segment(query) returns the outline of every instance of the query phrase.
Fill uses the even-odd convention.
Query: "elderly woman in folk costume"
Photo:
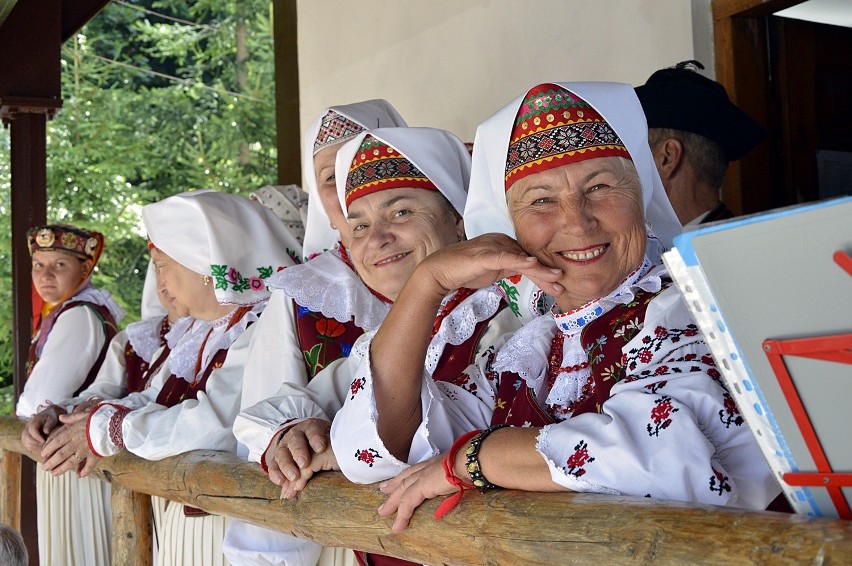
[[[99,233],[66,225],[50,225],[33,228],[28,233],[28,242],[32,259],[32,281],[40,308],[33,324],[34,333],[29,356],[27,381],[16,407],[16,415],[30,419],[43,406],[75,395],[91,383],[101,366],[109,344],[124,313],[107,292],[94,288],[90,279],[104,248],[104,237]],[[108,485],[96,480],[81,480],[77,477],[55,478],[39,467],[37,473],[39,552],[42,564],[109,564],[109,517],[104,517],[102,509],[109,496]],[[72,505],[83,521],[62,521],[63,510]],[[38,452],[44,444],[49,431],[43,431],[28,448]]]
[[[438,252],[418,266],[371,344],[360,394],[373,394],[374,402],[358,415],[342,411],[332,426],[332,444],[342,470],[350,478],[366,483],[394,476],[398,468],[385,464],[389,460],[412,465],[380,488],[390,496],[378,511],[382,516],[397,514],[393,530],[404,529],[416,507],[426,498],[460,492],[438,509],[445,514],[465,489],[502,487],[538,491],[577,491],[632,495],[762,509],[780,491],[718,373],[708,348],[658,259],[659,239],[667,243],[680,227],[665,196],[648,147],[646,128],[637,98],[630,86],[609,83],[539,84],[478,127],[471,187],[465,218],[469,236],[492,232]],[[516,273],[526,274],[557,300],[551,312],[526,324],[496,352],[488,352],[455,383],[434,383],[420,368],[435,310],[449,290],[487,284]],[[348,427],[358,420],[379,420],[376,438],[353,437]],[[383,457],[370,467],[353,455],[371,449]],[[396,340],[404,331],[407,347],[403,353]]]
[[[303,166],[308,198],[303,254],[309,261],[276,274],[267,282],[272,293],[266,313],[258,325],[252,341],[245,371],[253,388],[243,392],[242,409],[273,396],[290,394],[286,392],[277,393],[282,384],[294,384],[297,388],[305,385],[323,368],[335,365],[349,354],[353,343],[364,331],[374,329],[387,312],[388,306],[364,288],[353,269],[348,257],[349,231],[337,198],[334,169],[336,154],[343,144],[369,127],[404,127],[405,122],[391,105],[382,99],[326,108],[307,128],[303,146],[304,156]],[[315,544],[286,537],[280,533],[235,520],[229,528],[226,543],[226,554],[234,564],[252,564],[258,554],[269,555],[273,548],[278,548],[282,556],[299,555],[304,563],[314,563],[321,548]],[[329,549],[323,552],[322,564],[352,560],[351,553]],[[271,200],[267,195],[258,195],[267,206]],[[242,445],[237,453],[246,455]]]
[[[63,452],[71,456],[64,460],[52,456],[66,445],[53,441],[45,448],[45,443],[51,433],[67,419],[70,412],[87,414],[100,400],[121,398],[130,393],[143,390],[150,376],[156,373],[169,353],[164,338],[170,327],[181,316],[175,304],[166,305],[163,286],[158,288],[153,265],[149,265],[143,296],[142,308],[143,320],[132,323],[125,329],[117,333],[110,342],[104,361],[93,383],[75,397],[52,403],[30,418],[22,434],[22,443],[31,450],[40,453],[45,471],[57,476],[69,471],[86,473],[97,463],[95,458],[83,460],[79,454],[85,454],[85,421],[75,416],[62,438],[79,445]],[[100,506],[90,508],[90,520],[95,524],[104,524],[108,527],[100,531],[95,539],[86,541],[87,546],[105,549],[107,564],[110,545],[110,484],[105,483],[97,493],[103,493]],[[51,531],[62,531],[62,525],[71,524],[79,520],[76,509],[72,506],[65,506],[64,511],[51,514]],[[82,478],[76,482],[72,479],[57,479],[52,496],[62,501],[74,500],[74,496],[69,494],[60,495],[63,486],[74,488],[78,483],[85,485],[99,481],[95,479]]]
[[[95,457],[109,456],[124,448],[146,459],[157,460],[199,448],[235,452],[237,443],[230,429],[240,405],[245,359],[254,326],[270,297],[264,281],[277,270],[293,264],[291,254],[300,248],[281,222],[267,209],[242,197],[211,191],[196,191],[170,197],[143,208],[142,215],[149,236],[152,258],[169,299],[185,307],[190,316],[175,323],[166,339],[172,347],[163,370],[153,377],[148,388],[119,400],[102,402],[93,409],[86,428],[87,444]],[[227,520],[157,498],[154,503],[159,546],[158,559],[159,564],[227,564],[220,548]],[[63,447],[53,457],[67,456]],[[186,434],[203,429],[204,434]]]
[[[366,291],[388,303],[393,301],[417,265],[433,252],[464,238],[461,216],[466,196],[470,157],[465,145],[449,132],[427,128],[385,128],[361,133],[338,152],[336,175],[340,201],[348,216],[348,225],[352,233],[348,256],[362,281],[360,293]],[[282,485],[282,496],[292,499],[316,471],[336,467],[333,453],[327,449],[329,420],[356,388],[351,379],[361,356],[359,343],[346,361],[319,373],[306,388],[284,387],[278,396],[243,411],[235,424],[235,435],[250,448],[252,459],[260,460],[274,482]],[[499,292],[491,287],[477,291],[462,289],[446,298],[433,322],[426,371],[437,377],[454,376],[475,359],[478,353],[517,323],[512,313],[504,309]]]

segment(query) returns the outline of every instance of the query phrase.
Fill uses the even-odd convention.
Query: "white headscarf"
[[[463,142],[450,132],[432,128],[405,128],[383,128],[365,131],[359,134],[340,149],[337,155],[335,171],[338,196],[343,210],[347,210],[345,203],[346,180],[352,163],[365,137],[369,135],[391,146],[403,155],[433,183],[460,215],[464,212],[470,173],[471,161],[469,152]]]
[[[267,299],[270,294],[264,281],[281,268],[296,264],[293,258],[299,257],[302,248],[279,219],[268,208],[240,196],[208,190],[199,190],[175,195],[144,207],[142,211],[143,220],[150,240],[158,248],[185,267],[200,274],[211,276],[217,300],[221,304],[253,305]]]
[[[602,115],[622,141],[630,154],[639,176],[643,192],[643,202],[646,220],[652,224],[654,233],[666,248],[671,247],[673,237],[681,232],[681,225],[666,195],[648,144],[647,125],[643,111],[634,90],[630,85],[618,83],[589,82],[585,83],[554,83],[578,95]],[[477,129],[474,146],[471,182],[464,216],[466,233],[471,238],[488,232],[500,232],[515,238],[515,231],[510,218],[506,200],[505,169],[511,134],[519,107],[526,95],[524,93],[483,122]],[[654,261],[659,260],[658,251],[650,249],[645,253]]]
[[[318,135],[323,118],[331,110],[360,125],[365,129],[383,127],[406,127],[406,123],[389,102],[377,99],[347,105],[328,107],[316,118],[307,129],[303,145],[304,162],[303,169],[309,200],[303,252],[306,258],[330,248],[339,240],[339,233],[330,227],[330,222],[318,194],[314,166],[314,143]]]
[[[152,261],[149,261],[143,286],[141,305],[141,319],[146,319],[156,317],[162,317],[166,315],[167,311],[160,301],[159,296],[155,270]]]

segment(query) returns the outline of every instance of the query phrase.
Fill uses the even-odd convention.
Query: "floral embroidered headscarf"
[[[142,213],[150,243],[190,270],[211,277],[217,300],[221,304],[253,305],[270,297],[265,280],[280,269],[295,264],[301,250],[298,242],[274,213],[260,204],[240,196],[208,190],[199,190],[175,195],[144,207]]]
[[[361,196],[379,191],[401,187],[409,187],[440,191],[460,215],[464,209],[470,172],[470,155],[465,145],[454,135],[447,131],[431,128],[382,128],[363,132],[344,145],[337,154],[335,171],[338,194],[343,210],[347,211],[351,202]]]
[[[642,188],[645,218],[653,228],[646,254],[653,262],[658,262],[660,253],[672,245],[672,238],[681,232],[681,226],[666,195],[648,144],[647,127],[644,113],[634,90],[630,85],[618,83],[589,82],[585,83],[547,83],[534,88],[552,88],[554,92],[569,92],[569,106],[578,100],[609,126],[608,131],[598,131],[602,146],[608,146],[613,154],[618,155],[625,149],[636,168]],[[489,232],[500,232],[515,238],[515,230],[512,224],[506,201],[507,174],[517,170],[508,171],[509,153],[517,126],[524,118],[525,114],[519,115],[522,105],[530,98],[528,90],[480,124],[475,136],[470,188],[464,216],[466,233],[470,238]],[[515,313],[525,319],[541,314],[541,292],[526,279],[504,280],[504,291],[513,293],[513,298],[521,308]],[[553,159],[553,167],[565,164],[559,159]],[[549,143],[554,140],[543,138]],[[547,112],[542,119],[546,121]]]
[[[306,130],[303,146],[303,174],[309,199],[304,241],[304,254],[307,258],[331,248],[339,239],[339,233],[330,227],[330,222],[317,192],[316,177],[313,158],[316,152],[326,147],[347,141],[362,131],[370,128],[405,127],[406,123],[390,103],[384,100],[376,99],[345,105],[331,107],[322,112]]]

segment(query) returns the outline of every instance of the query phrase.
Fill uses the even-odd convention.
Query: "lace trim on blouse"
[[[374,295],[358,276],[341,258],[339,242],[334,248],[302,264],[289,267],[277,273],[266,282],[271,289],[280,289],[300,305],[310,310],[343,323],[353,320],[357,326],[367,331],[378,328],[390,310],[390,305],[383,302]]]
[[[565,335],[562,367],[573,366],[587,362],[588,358],[582,347],[580,329],[619,304],[627,304],[634,299],[636,289],[657,293],[662,287],[661,279],[666,273],[664,268],[652,266],[647,256],[641,266],[627,277],[618,288],[605,297],[589,303],[570,313],[561,314],[551,311],[550,316],[542,316],[527,324],[512,336],[498,353],[495,359],[494,369],[499,372],[514,372],[521,376],[534,391],[539,402],[546,406],[565,407],[582,398],[582,390],[592,372],[588,368],[559,374],[552,388],[548,391],[544,390],[552,339],[558,330]]]
[[[160,331],[162,327],[163,316],[155,316],[132,323],[127,326],[125,330],[128,340],[136,354],[143,360],[149,364],[152,360],[154,355],[161,346],[160,337]]]
[[[497,312],[502,297],[497,288],[493,285],[478,290],[455,307],[442,321],[438,331],[431,340],[426,353],[425,368],[430,375],[432,375],[440,359],[447,344],[458,345],[462,344],[472,336],[478,323],[488,319]],[[442,300],[442,306],[450,301],[458,291],[455,291]]]
[[[203,345],[204,350],[201,357],[200,372],[204,371],[214,355],[221,349],[227,349],[235,342],[251,323],[257,320],[265,307],[267,300],[257,304],[235,324],[227,328],[234,311],[214,321],[201,321],[186,316],[173,325],[166,338],[172,350],[167,360],[168,366],[173,374],[192,383],[198,378],[195,372],[199,354]]]

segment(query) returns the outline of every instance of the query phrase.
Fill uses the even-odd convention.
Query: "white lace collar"
[[[353,320],[357,326],[367,331],[377,329],[390,310],[390,305],[377,298],[362,281],[354,270],[342,259],[339,242],[334,248],[325,252],[302,264],[289,267],[279,272],[266,282],[271,289],[280,289],[301,306],[343,323]]]
[[[154,355],[161,346],[160,333],[165,316],[155,316],[131,323],[125,329],[130,344],[137,355],[146,362],[150,363]]]
[[[562,365],[574,365],[588,360],[580,341],[581,334],[578,330],[619,304],[626,304],[633,301],[637,288],[648,292],[658,292],[662,286],[661,278],[667,273],[663,267],[653,267],[646,257],[641,267],[632,273],[610,294],[567,314],[557,314],[552,310],[549,316],[541,316],[528,323],[512,336],[497,354],[494,364],[495,371],[516,373],[521,376],[540,398],[544,395],[543,386],[547,374],[550,351],[555,332],[560,331],[565,335]],[[590,372],[586,369],[572,374],[560,374],[545,401],[548,405],[561,404],[576,400],[584,383]],[[569,323],[563,324],[565,317],[571,318]],[[576,321],[582,319],[582,324]]]
[[[447,344],[458,345],[462,344],[472,336],[478,323],[488,319],[496,313],[499,307],[502,296],[496,286],[492,285],[476,291],[456,306],[442,320],[437,333],[433,336],[427,350],[425,365],[427,372],[432,375],[440,359]],[[442,300],[442,307],[452,300],[459,291],[455,291]]]
[[[458,345],[462,344],[472,336],[478,323],[488,319],[496,313],[502,299],[502,295],[496,286],[492,285],[476,291],[453,308],[451,312],[445,316],[440,325],[437,333],[433,336],[427,349],[424,366],[429,375],[433,374],[447,344]],[[372,339],[377,331],[376,329],[366,334],[355,343],[350,356],[356,356],[360,359],[364,359],[367,355]],[[455,291],[443,299],[441,306],[445,307],[453,299],[459,291]]]
[[[227,349],[234,343],[250,324],[258,319],[268,301],[255,304],[235,325],[227,328],[236,310],[214,321],[201,321],[186,316],[173,325],[166,338],[172,350],[168,358],[168,366],[175,376],[193,383],[202,375],[216,353],[222,349]],[[196,366],[200,354],[201,358],[200,369],[196,375]]]

